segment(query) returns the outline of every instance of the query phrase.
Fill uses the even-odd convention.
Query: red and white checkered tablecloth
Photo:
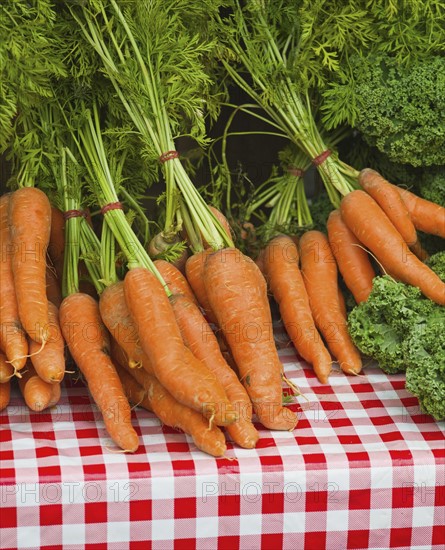
[[[134,411],[134,424],[140,436],[141,446],[134,456],[115,452],[97,410],[82,383],[67,383],[59,404],[48,413],[30,414],[19,396],[15,394],[9,407],[1,415],[1,474],[0,549],[182,550],[249,550],[398,549],[436,550],[445,548],[445,446],[444,425],[421,413],[416,399],[404,390],[404,375],[387,376],[375,367],[366,367],[364,377],[348,377],[338,371],[331,376],[329,387],[320,385],[307,365],[297,359],[291,347],[280,351],[286,374],[305,393],[292,408],[299,413],[300,421],[294,432],[273,432],[260,428],[261,439],[256,449],[246,450],[229,444],[226,458],[215,459],[197,450],[188,436],[161,425],[154,415],[142,410]]]

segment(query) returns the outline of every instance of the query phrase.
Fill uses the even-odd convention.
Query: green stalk
[[[79,292],[79,279],[78,268],[80,256],[80,226],[81,218],[77,217],[73,217],[65,221],[65,243],[62,288],[62,296],[65,297],[75,293]],[[79,209],[80,205],[80,200],[71,193],[68,185],[67,176],[67,153],[65,148],[61,148],[61,170],[60,174],[63,193],[64,211],[75,210]]]
[[[108,23],[104,29],[87,9],[83,8],[83,15],[87,22],[87,26],[73,13],[89,43],[93,46],[103,61],[105,71],[142,139],[148,146],[155,149],[159,157],[164,153],[175,149],[174,141],[164,101],[160,94],[159,77],[151,63],[150,52],[144,57],[134,36],[131,27],[115,0],[111,0],[111,6],[119,22],[122,26],[129,44],[119,44]],[[193,184],[180,161],[176,158],[166,161],[162,166],[166,184],[166,216],[163,233],[167,237],[178,232],[181,228],[177,221],[178,204],[177,190],[181,195],[188,209],[190,218],[209,243],[213,243],[214,249],[233,245],[220,223],[211,212]],[[128,96],[120,83],[120,76],[133,80],[138,77],[130,72],[122,51],[125,46],[133,53],[141,72],[144,89],[148,96],[153,113],[153,121],[149,120],[139,105]],[[110,39],[119,59],[119,65],[115,64],[111,53],[105,43],[104,32]],[[105,10],[102,6],[102,15],[106,18]]]
[[[317,128],[311,110],[307,92],[302,98],[286,73],[286,61],[277,44],[264,17],[261,4],[257,6],[252,24],[255,31],[267,38],[262,43],[262,52],[266,60],[259,66],[255,65],[254,58],[249,56],[250,49],[261,47],[252,39],[241,7],[238,3],[236,7],[239,22],[239,32],[243,42],[229,33],[230,46],[253,80],[250,84],[225,58],[221,59],[223,66],[234,81],[255,101],[260,105],[277,126],[281,128],[292,142],[304,151],[312,160],[328,149]],[[341,197],[356,187],[357,172],[340,161],[333,154],[317,167],[332,203],[337,207]],[[264,65],[275,67],[277,71],[283,74],[279,85],[271,81],[264,69]]]
[[[114,175],[110,167],[102,137],[99,114],[96,104],[93,104],[93,116],[89,110],[85,114],[86,122],[84,127],[78,130],[79,140],[72,129],[73,136],[76,142],[81,156],[91,180],[97,186],[95,194],[99,205],[102,209],[108,205],[119,202],[119,198],[114,185]],[[143,267],[150,270],[158,279],[164,287],[168,295],[171,294],[165,282],[137,236],[129,224],[122,209],[118,208],[108,210],[104,215],[105,221],[108,225],[127,260],[128,269]]]
[[[91,280],[99,296],[102,293],[106,286],[102,280],[101,271],[102,261],[104,252],[101,249],[101,244],[99,240],[90,225],[84,218],[80,218],[80,248],[83,260],[88,271]]]

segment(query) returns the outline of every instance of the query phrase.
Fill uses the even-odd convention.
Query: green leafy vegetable
[[[388,276],[374,278],[373,289],[367,301],[361,303],[352,310],[348,319],[349,330],[354,342],[363,353],[376,359],[380,367],[387,373],[406,371],[406,388],[418,398],[422,410],[438,420],[445,419],[445,340],[443,336],[445,324],[445,308],[422,296],[419,289],[396,281]],[[431,257],[430,266],[439,273],[445,274],[444,263],[444,253]]]
[[[335,123],[346,122],[357,129],[368,143],[387,155],[391,161],[416,166],[445,165],[445,58],[441,56],[434,56],[419,60],[407,67],[398,64],[396,60],[389,54],[365,57],[361,55],[351,56],[350,65],[352,74],[350,79],[340,82],[334,82],[325,93],[324,112],[331,113],[324,118],[329,124],[328,116],[335,117]]]

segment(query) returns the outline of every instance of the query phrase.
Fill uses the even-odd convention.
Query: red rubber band
[[[87,216],[86,212],[82,210],[78,210],[74,209],[73,210],[69,210],[63,213],[64,219],[67,220],[72,219],[70,218],[82,217],[86,218]]]
[[[329,149],[328,149],[324,151],[319,155],[313,159],[312,158],[312,162],[315,166],[319,166],[320,165],[327,160],[327,159],[332,153],[333,152]]]
[[[304,170],[301,169],[296,167],[289,166],[287,169],[288,173],[296,177],[303,177],[305,173]]]
[[[159,160],[162,164],[169,160],[172,160],[179,157],[179,155],[178,151],[174,150],[172,150],[161,154],[159,158]]]
[[[122,210],[123,208],[122,203],[118,202],[113,202],[115,203],[110,203],[101,208],[101,214],[104,215],[108,212],[112,210]]]

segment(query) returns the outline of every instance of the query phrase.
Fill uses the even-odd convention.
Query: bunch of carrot
[[[222,349],[187,279],[174,265],[160,259],[154,263],[155,272],[143,267],[130,267],[123,281],[115,280],[104,289],[99,284],[96,298],[78,291],[66,293],[60,302],[60,269],[64,262],[63,222],[57,209],[52,209],[47,196],[37,188],[25,187],[1,197],[2,295],[1,318],[1,405],[5,408],[9,399],[10,381],[16,375],[25,401],[32,410],[39,411],[56,404],[61,395],[60,384],[65,372],[65,344],[80,370],[103,417],[106,428],[113,441],[125,451],[134,452],[138,448],[139,438],[132,424],[130,403],[151,409],[166,425],[180,428],[192,437],[197,447],[214,456],[222,456],[226,449],[225,430],[234,443],[246,448],[255,447],[259,437],[253,416],[254,411],[263,425],[272,429],[293,429],[298,421],[295,414],[282,405],[282,368],[274,342],[265,281],[255,263],[235,248],[207,249],[190,257],[186,267],[188,274],[199,268],[200,272],[192,281],[195,290],[200,293],[229,345],[237,370],[228,365],[226,348]],[[57,305],[48,299],[50,287],[52,296],[57,296]],[[48,273],[52,273],[55,286],[48,284]]]
[[[445,305],[445,283],[423,262],[428,256],[420,245],[417,234],[418,230],[445,238],[445,208],[420,198],[408,191],[393,185],[372,169],[365,169],[360,172],[358,180],[361,188],[344,195],[339,208],[330,213],[327,224],[327,234],[313,230],[307,231],[298,239],[280,235],[273,238],[261,252],[258,262],[268,282],[270,290],[278,304],[284,325],[299,354],[311,364],[320,382],[327,383],[333,359],[337,361],[344,372],[357,375],[363,367],[360,354],[348,333],[346,309],[340,283],[341,277],[357,303],[366,300],[371,292],[374,278],[379,271],[389,274],[398,280],[418,287],[424,295],[441,305]]]
[[[9,403],[11,379],[15,376],[19,379],[19,385],[25,401],[31,410],[39,411],[56,404],[60,396],[60,385],[65,373],[64,341],[60,330],[58,306],[47,298],[47,252],[50,240],[51,216],[51,205],[45,193],[33,187],[25,187],[0,197],[0,244],[1,248],[0,269],[0,290],[1,294],[0,317],[0,373],[1,409]]]

